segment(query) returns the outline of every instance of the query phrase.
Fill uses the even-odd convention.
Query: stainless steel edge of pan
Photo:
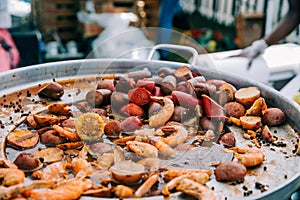
[[[192,66],[184,63],[150,60],[142,60],[120,59],[116,60],[106,59],[91,59],[87,60],[79,60],[58,62],[36,65],[0,73],[0,94],[1,96],[38,84],[51,81],[54,79],[59,80],[65,80],[72,77],[79,77],[96,76],[103,73],[108,74],[122,74],[132,70],[148,68],[147,69],[154,73],[160,68],[163,67],[177,68],[183,65],[188,65],[193,70],[195,70],[203,75],[208,79],[222,79],[236,86],[237,88],[251,86],[257,86],[260,90],[262,95],[266,100],[269,105],[279,107],[282,109],[295,129],[300,130],[300,125],[299,121],[300,117],[300,106],[283,96],[277,91],[263,84],[233,75],[211,69]],[[296,173],[285,182],[261,194],[245,198],[246,199],[288,199],[292,192],[300,187],[300,170]],[[178,195],[173,195],[170,199],[183,199]],[[153,197],[144,199],[159,199],[164,197]]]

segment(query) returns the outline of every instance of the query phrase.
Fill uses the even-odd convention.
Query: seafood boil
[[[273,107],[256,86],[238,87],[221,79],[209,79],[186,66],[175,69],[160,66],[156,73],[144,69],[132,71],[122,74],[104,74],[94,77],[72,78],[65,80],[55,80],[35,85],[1,97],[1,131],[0,180],[0,199],[13,199],[17,198],[40,199],[75,199],[88,197],[101,198],[134,198],[149,197],[168,198],[175,194],[180,194],[182,200],[191,197],[198,199],[235,199],[247,197],[256,197],[278,186],[278,182],[284,182],[298,172],[300,149],[299,134],[280,107]]]

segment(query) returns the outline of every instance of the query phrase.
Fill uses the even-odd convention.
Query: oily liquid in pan
[[[263,151],[266,155],[267,160],[262,165],[250,170],[245,178],[244,183],[235,185],[233,185],[216,182],[212,175],[210,182],[206,183],[209,188],[214,188],[214,192],[217,198],[223,199],[225,196],[229,199],[241,198],[252,191],[251,198],[261,194],[261,191],[255,187],[255,183],[262,183],[267,191],[287,181],[291,177],[298,172],[299,156],[295,157],[293,153],[295,141],[299,135],[288,124],[281,126],[272,128],[278,138],[284,138],[283,142],[287,144],[286,147],[262,147]],[[209,163],[221,159],[217,157],[221,154],[215,153],[220,151],[219,147],[208,143],[206,147],[195,149],[196,153],[186,153],[175,157],[180,159],[161,161],[165,164],[174,164],[180,167],[194,168],[196,166],[206,168],[210,168],[210,166],[202,163]],[[29,110],[39,110],[49,103],[47,101],[36,103],[41,100],[33,95],[40,87],[34,87],[29,90],[25,90],[20,93],[5,96],[0,100],[3,105],[13,101],[16,105],[17,99],[22,99],[22,109],[25,113]],[[65,94],[63,97],[63,102],[70,102],[83,99],[85,95],[84,91],[94,87],[96,83],[94,78],[88,78],[81,81],[76,81],[76,87],[74,90],[74,84],[69,79],[65,83]],[[7,116],[13,116],[8,118],[4,116],[4,111],[1,119],[3,124],[9,123],[11,125],[3,127],[3,130],[7,130],[13,126],[16,122],[19,114],[13,114],[15,109],[12,104],[10,111],[6,112]],[[237,144],[245,144],[246,140],[242,136],[243,130],[234,126],[230,126],[229,129],[235,132]],[[8,147],[6,149],[6,155],[12,162],[19,151]],[[231,160],[230,154],[225,160]],[[34,148],[38,148],[41,146],[37,146]]]

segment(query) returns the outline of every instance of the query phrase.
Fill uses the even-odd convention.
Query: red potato
[[[197,105],[201,105],[201,100],[196,98],[196,97],[186,93],[179,91],[173,91],[171,94],[171,96],[175,104],[181,106],[188,108],[194,109]]]
[[[128,92],[129,101],[136,104],[137,105],[142,106],[147,104],[151,101],[151,97],[152,95],[147,89],[143,88],[134,88]]]
[[[263,123],[268,125],[269,126],[276,126],[281,124],[285,122],[285,115],[283,111],[281,109],[277,108],[268,108],[263,116]]]
[[[162,109],[163,106],[159,103],[157,102],[150,102],[148,109],[148,113],[149,115],[150,116]]]
[[[128,93],[128,91],[134,88],[136,84],[135,80],[131,78],[121,77],[117,82],[115,86],[116,90],[116,91],[124,93]]]
[[[103,105],[105,105],[109,103],[111,94],[112,92],[110,90],[106,89],[100,89],[96,90],[90,90],[86,95],[86,101],[91,105],[95,107],[99,107]]]
[[[122,130],[122,131],[127,132],[132,132],[141,128],[143,124],[141,120],[139,120],[141,119],[135,116],[130,116],[132,117],[129,117],[122,121],[120,125]]]
[[[119,111],[120,108],[125,105],[129,103],[129,101],[128,94],[127,94],[120,92],[116,92],[116,91],[112,93],[111,96],[110,100],[112,109],[114,111]]]
[[[121,123],[119,121],[113,120],[111,120],[107,122],[104,127],[104,133],[109,137],[114,138],[118,137],[121,133],[122,129],[121,128]]]
[[[49,98],[53,100],[58,100],[62,97],[64,93],[64,89],[61,84],[60,84],[56,82],[52,82],[47,84],[38,91],[38,95],[41,97],[45,97]]]
[[[235,145],[235,140],[234,133],[230,132],[228,133],[226,133],[221,136],[219,140],[219,143],[224,145],[224,147],[228,148],[236,146]]]
[[[97,85],[97,89],[107,89],[112,91],[113,92],[115,90],[114,81],[113,79],[103,79],[105,80],[101,80]]]
[[[126,115],[129,116],[137,116],[141,117],[145,115],[145,113],[143,109],[139,106],[133,103],[129,103],[129,104],[124,105],[120,110],[121,113]]]
[[[19,169],[26,170],[33,170],[38,168],[41,164],[40,160],[38,158],[34,153],[30,152],[21,152],[16,158],[14,162],[18,167]]]
[[[205,112],[207,117],[222,118],[226,118],[225,116],[223,107],[221,106],[211,98],[210,97],[206,95],[202,95],[203,104]]]
[[[247,169],[243,164],[234,162],[226,162],[219,164],[216,168],[214,172],[217,181],[238,181],[242,179],[246,176],[247,172]]]
[[[237,102],[229,102],[224,105],[224,107],[226,116],[230,117],[239,118],[245,114],[245,109],[243,105]]]

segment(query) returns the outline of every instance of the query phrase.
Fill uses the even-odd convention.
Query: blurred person
[[[11,17],[8,11],[8,0],[0,0],[0,72],[6,71],[17,67],[20,61],[20,57],[19,52],[17,48],[9,31],[8,30],[12,25]]]
[[[289,9],[285,16],[281,19],[279,23],[271,33],[263,38],[259,40],[254,41],[251,45],[251,46],[244,48],[239,56],[241,56],[249,58],[248,69],[251,65],[253,60],[258,56],[263,53],[266,48],[271,45],[275,44],[290,34],[300,23],[300,1],[298,0],[288,0],[289,5]]]

